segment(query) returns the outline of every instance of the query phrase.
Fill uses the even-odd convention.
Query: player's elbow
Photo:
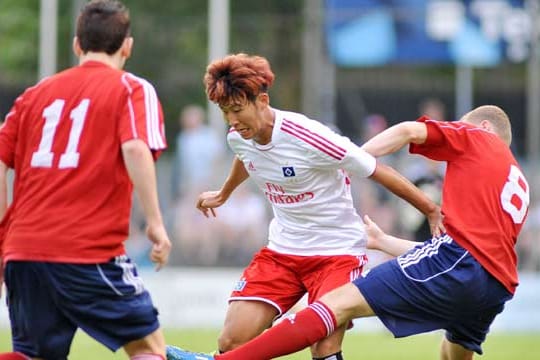
[[[124,155],[135,155],[143,154],[149,151],[148,146],[142,140],[138,139],[134,139],[124,142],[121,146],[121,148]]]
[[[133,139],[125,142],[121,145],[122,153],[123,157],[126,162],[141,162],[150,157],[151,159],[150,150],[144,141],[137,139]]]
[[[398,124],[400,134],[405,138],[407,143],[411,143],[420,144],[424,143],[427,137],[427,128],[425,124],[421,122],[411,121],[406,121]]]

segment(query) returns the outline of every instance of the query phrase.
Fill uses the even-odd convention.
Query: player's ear
[[[489,120],[482,120],[479,125],[482,129],[492,132],[494,131],[494,128],[492,124]]]
[[[126,59],[128,59],[131,55],[134,39],[130,36],[129,36],[125,38],[121,48],[121,56]]]
[[[72,45],[72,49],[77,58],[78,57],[79,57],[84,54],[83,53],[78,37],[75,36],[73,39]]]
[[[269,101],[270,102],[268,93],[262,92],[257,95],[257,99],[262,105],[267,106],[269,105]]]

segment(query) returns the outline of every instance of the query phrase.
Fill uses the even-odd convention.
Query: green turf
[[[352,331],[347,334],[344,344],[344,355],[347,360],[384,360],[388,359],[411,360],[438,359],[438,349],[442,333],[434,333],[410,337],[402,339],[393,339],[388,333],[362,333],[358,331]],[[529,360],[540,360],[540,334],[504,334],[496,333],[490,335],[484,345],[485,355],[477,358],[488,360],[506,360],[510,359]],[[215,349],[216,330],[167,330],[166,335],[168,343],[178,345],[192,350],[209,352]],[[120,351],[116,356],[84,334],[80,333],[76,336],[69,360],[91,360],[124,359],[128,358]],[[10,350],[10,339],[9,332],[5,330],[0,330],[0,352]],[[291,360],[310,359],[308,352],[305,351],[282,358]]]

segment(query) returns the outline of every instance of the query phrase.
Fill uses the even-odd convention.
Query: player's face
[[[252,102],[251,100],[241,104],[233,104],[225,106],[220,106],[227,123],[237,131],[242,138],[247,139],[254,139],[256,140],[262,136],[264,131],[265,131],[263,111],[265,105],[261,104],[259,100]]]

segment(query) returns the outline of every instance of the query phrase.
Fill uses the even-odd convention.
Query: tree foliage
[[[182,107],[190,103],[206,104],[202,79],[208,60],[208,1],[198,0],[167,1],[159,0],[130,0],[125,2],[129,7],[132,20],[132,31],[135,41],[132,57],[127,63],[126,69],[148,79],[155,85],[163,104],[170,136],[175,132],[177,115]],[[275,106],[297,109],[299,100],[299,80],[302,0],[278,0],[268,1],[230,0],[231,13],[230,24],[230,52],[244,52],[266,56],[270,61],[277,76],[275,86],[271,93]],[[39,0],[1,0],[0,23],[0,42],[2,49],[0,60],[0,87],[7,86],[18,88],[29,86],[36,81],[39,51]],[[74,30],[74,5],[78,1],[68,0],[58,0],[58,70],[73,66],[74,59],[71,53],[71,47]]]
[[[0,83],[15,85],[22,83],[28,83],[34,81],[37,73],[38,53],[39,49],[38,45],[39,17],[39,0],[1,0],[0,7]]]

